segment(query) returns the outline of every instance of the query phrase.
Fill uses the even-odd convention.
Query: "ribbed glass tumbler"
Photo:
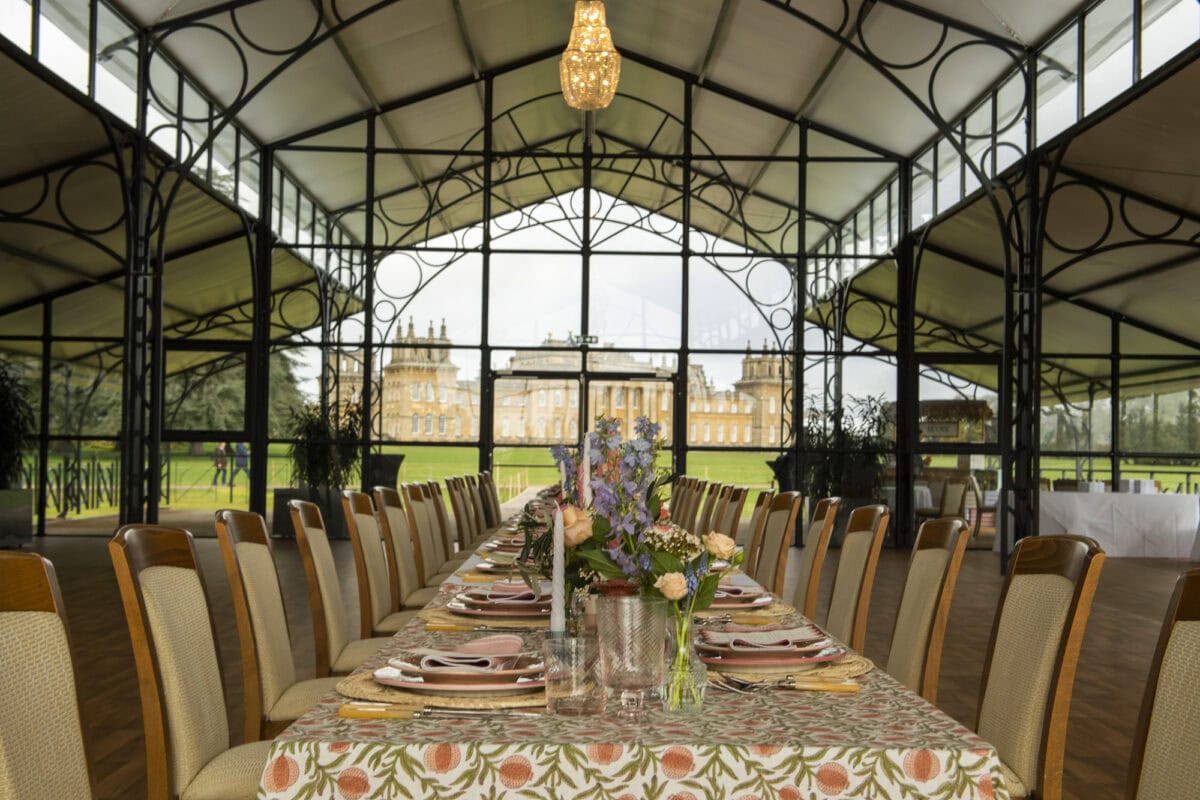
[[[599,596],[597,600],[597,621],[602,675],[610,694],[610,706],[619,716],[637,717],[660,702],[659,693],[664,674],[665,640],[668,602],[660,598],[649,599],[638,596]]]

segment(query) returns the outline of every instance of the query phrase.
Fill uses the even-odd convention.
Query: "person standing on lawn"
[[[213,454],[213,464],[214,472],[212,486],[225,485],[227,478],[227,451],[225,442],[218,442]]]
[[[248,476],[248,449],[245,443],[240,442],[235,445],[234,466],[229,478],[230,486],[233,486],[236,477],[239,472],[243,472]]]

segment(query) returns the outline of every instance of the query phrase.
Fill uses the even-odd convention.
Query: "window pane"
[[[593,256],[590,262],[589,332],[599,337],[601,345],[609,344],[620,347],[651,347],[671,348],[679,346],[681,322],[681,260],[677,257],[627,256]]]
[[[569,335],[580,333],[582,279],[581,260],[579,256],[515,254],[494,253],[491,260],[489,311],[490,317],[489,336],[491,343],[500,346],[538,345],[552,343],[566,344]]]

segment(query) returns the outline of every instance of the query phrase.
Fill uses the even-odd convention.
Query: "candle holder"
[[[612,596],[602,595],[597,598],[597,619],[600,649],[600,658],[605,684],[616,703],[618,716],[640,718],[650,707],[657,705],[664,672],[665,641],[668,604],[666,599],[637,596]]]

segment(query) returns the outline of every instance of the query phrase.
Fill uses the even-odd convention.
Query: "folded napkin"
[[[540,593],[532,591],[523,581],[495,581],[488,591],[472,590],[469,595],[476,598],[483,598],[495,602],[518,603],[536,603],[541,601],[542,597]]]
[[[718,599],[723,598],[757,598],[764,594],[763,590],[755,588],[749,587],[729,585],[719,585],[715,593],[714,598]]]
[[[518,636],[511,634],[498,634],[479,638],[450,649],[423,648],[412,650],[411,654],[420,656],[419,666],[424,670],[443,670],[459,672],[490,672],[509,668],[518,660],[524,645],[523,640]]]
[[[752,631],[703,631],[701,635],[708,644],[726,647],[735,650],[760,651],[788,651],[811,647],[829,639],[811,625],[802,627],[769,631],[756,630]]]

